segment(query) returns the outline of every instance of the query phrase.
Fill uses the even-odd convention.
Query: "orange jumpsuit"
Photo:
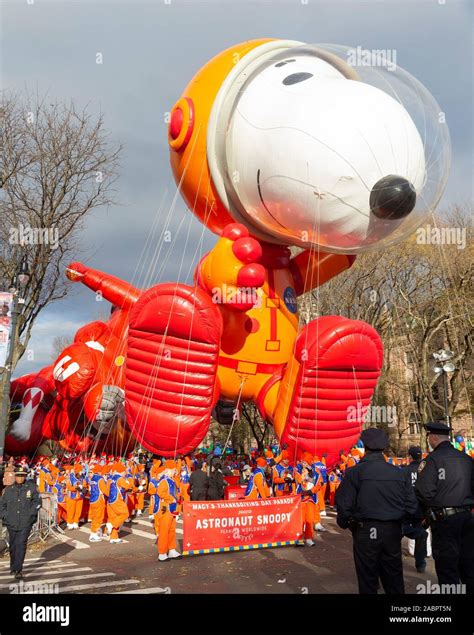
[[[126,502],[128,510],[128,517],[131,518],[135,515],[137,504],[137,497],[138,491],[136,481],[136,467],[134,466],[127,470],[126,477],[131,483],[132,487],[127,493]]]
[[[67,512],[65,496],[64,481],[64,477],[58,474],[56,480],[51,488],[52,493],[56,495],[57,499],[57,521],[59,525],[61,521],[67,521]]]
[[[280,496],[291,495],[294,489],[294,483],[286,479],[285,476],[289,475],[293,476],[293,468],[289,466],[286,467],[280,464],[278,464],[272,467],[272,480],[274,488],[274,493],[276,497]]]
[[[321,486],[318,492],[318,504],[319,512],[325,511],[326,507],[325,502],[327,486],[327,477],[326,462],[324,457],[320,458],[316,455],[313,460],[312,467],[313,471],[317,471],[322,477]]]
[[[128,517],[129,514],[127,505],[125,501],[125,492],[131,489],[133,485],[130,480],[120,474],[112,475],[109,485],[109,496],[107,504],[107,522],[112,525],[110,539],[114,540],[118,539],[118,533],[121,526]]]
[[[161,479],[159,475],[155,477],[151,475],[152,477],[149,482],[148,487],[148,492],[150,496],[149,513],[150,516],[153,516],[154,520],[154,528],[156,536],[158,536],[159,524],[159,516],[158,512],[160,507],[160,503],[158,495],[158,486]]]
[[[178,509],[178,489],[174,480],[167,476],[163,476],[160,480],[156,489],[156,493],[159,500],[159,509],[155,516],[155,525],[158,535],[158,550],[159,554],[166,554],[171,550],[176,550],[177,546],[176,541],[176,516]]]
[[[189,480],[191,472],[191,461],[187,455],[182,462],[178,465],[179,483],[179,490],[183,501],[190,501],[189,486]]]
[[[49,468],[44,464],[40,466],[39,473],[39,478],[38,489],[40,493],[45,493],[49,492],[54,483],[54,479]]]
[[[322,484],[322,477],[318,473],[318,477],[314,485],[309,490],[305,487],[307,480],[302,477],[301,478],[297,488],[296,493],[301,495],[302,499],[303,532],[305,539],[313,539],[314,524],[320,522],[320,512],[318,504],[318,492]]]
[[[147,478],[146,474],[143,468],[137,472],[136,479],[137,483],[136,488],[137,489],[136,496],[136,508],[137,512],[142,512],[144,508],[145,495],[147,488]]]
[[[328,477],[329,491],[329,503],[331,507],[334,507],[335,501],[335,497],[336,491],[341,481],[340,477],[334,472],[331,472]]]
[[[158,474],[162,471],[161,462],[160,460],[154,460],[153,465],[150,471],[150,482],[152,478],[156,479],[158,478]],[[149,516],[153,516],[154,515],[153,508],[153,498],[154,497],[150,496],[149,505]],[[151,494],[150,489],[148,486],[148,493]]]
[[[91,533],[96,534],[100,529],[105,520],[106,502],[106,498],[109,492],[109,486],[101,473],[97,472],[89,478],[90,496],[89,517],[91,521]]]
[[[250,477],[244,497],[248,499],[267,498],[269,497],[270,493],[268,486],[266,482],[265,473],[263,467],[257,467],[254,471]]]
[[[67,523],[71,525],[79,522],[82,512],[83,500],[80,488],[82,484],[81,480],[73,473],[66,475],[66,505]]]

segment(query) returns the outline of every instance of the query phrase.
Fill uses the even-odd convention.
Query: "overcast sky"
[[[172,216],[174,244],[163,247],[157,267],[150,272],[150,261],[176,190],[169,165],[164,114],[169,111],[194,73],[213,55],[237,42],[262,37],[293,39],[311,43],[329,42],[368,49],[396,49],[397,63],[418,78],[431,91],[446,114],[453,146],[452,172],[443,205],[472,199],[472,50],[471,30],[473,2],[452,0],[340,1],[297,0],[239,1],[163,0],[90,0],[3,0],[2,41],[2,88],[35,89],[61,100],[73,99],[77,106],[103,113],[112,138],[124,144],[116,195],[119,205],[92,213],[81,236],[81,259],[88,264],[142,285],[147,271],[153,282],[188,279],[201,252],[210,248],[216,238],[195,221],[179,198]],[[109,309],[96,303],[92,292],[76,284],[67,298],[48,307],[36,322],[30,347],[35,359],[21,361],[16,374],[30,372],[51,363],[51,341],[56,334],[73,335],[76,329]],[[96,53],[103,54],[103,65],[96,64]]]

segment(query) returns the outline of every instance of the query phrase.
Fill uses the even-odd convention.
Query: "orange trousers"
[[[323,484],[319,490],[318,491],[318,499],[319,511],[325,511],[326,509],[325,503],[325,499],[327,484]]]
[[[127,506],[129,514],[129,517],[131,517],[136,508],[136,494],[131,492],[129,492],[127,498]]]
[[[330,506],[334,507],[335,503],[335,495],[337,490],[338,484],[334,483],[329,483],[329,502]]]
[[[91,533],[97,533],[104,522],[105,516],[105,501],[100,500],[95,503],[90,504],[89,511],[89,517],[91,521]]]
[[[74,517],[74,521],[73,522],[78,524],[81,519],[82,515],[83,505],[83,498],[79,498],[76,502]]]
[[[65,501],[61,503],[58,502],[57,513],[58,520],[58,524],[63,520],[67,522],[67,512],[66,501]]]
[[[159,513],[161,512],[157,512],[154,516],[154,528],[155,534],[158,538],[159,530],[159,526],[160,522],[159,518],[161,514]]]
[[[107,522],[111,523],[113,527],[110,536],[111,539],[117,539],[120,528],[124,521],[128,518],[129,514],[127,506],[123,500],[119,500],[112,504],[107,504]]]
[[[169,512],[162,513],[159,511],[155,516],[155,530],[158,536],[158,542],[157,542],[159,554],[167,554],[169,550],[174,549],[176,550],[176,517]]]
[[[303,521],[303,533],[305,539],[313,539],[314,527],[315,522],[319,522],[316,519],[316,509],[319,517],[319,509],[317,509],[317,505],[310,501],[302,503]]]
[[[145,494],[144,492],[141,492],[137,493],[137,502],[136,506],[137,510],[142,511],[143,511],[145,498]]]
[[[81,516],[83,503],[83,499],[81,498],[73,499],[69,497],[66,497],[66,519],[68,524],[78,523]]]
[[[190,488],[189,483],[187,484],[181,484],[180,487],[180,491],[182,495],[183,501],[190,501],[189,486]]]

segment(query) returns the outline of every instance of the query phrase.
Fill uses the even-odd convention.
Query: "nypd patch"
[[[417,472],[420,473],[421,473],[424,468],[426,464],[426,460],[422,460],[419,465]]]

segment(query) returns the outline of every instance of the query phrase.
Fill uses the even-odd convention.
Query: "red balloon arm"
[[[82,264],[76,262],[68,265],[66,272],[68,279],[74,282],[78,281],[97,293],[117,307],[127,309],[131,308],[139,298],[142,292],[132,285],[113,276],[97,270],[89,268]]]

